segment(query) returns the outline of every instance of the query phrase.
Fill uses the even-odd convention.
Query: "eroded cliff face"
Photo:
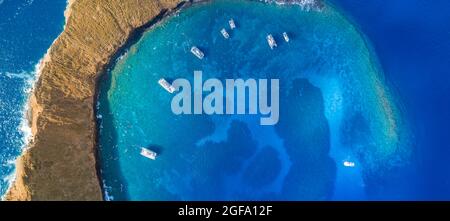
[[[95,156],[95,137],[96,131],[94,111],[94,105],[97,79],[115,53],[127,40],[133,30],[144,25],[166,10],[173,10],[183,0],[75,0],[70,2],[66,15],[66,26],[64,30],[49,50],[41,66],[40,76],[30,99],[30,122],[33,133],[33,139],[28,150],[17,160],[16,179],[6,196],[6,200],[103,200],[99,180],[97,176]]]

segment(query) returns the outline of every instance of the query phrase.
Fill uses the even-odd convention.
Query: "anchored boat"
[[[173,86],[163,78],[161,78],[158,82],[160,86],[164,88],[164,89],[170,93],[172,93],[176,90],[174,86]]]
[[[283,36],[285,41],[288,42],[290,41],[290,39],[287,33],[285,32],[284,31]]]
[[[194,45],[191,49],[191,53],[193,53],[197,58],[202,59],[204,58],[204,54],[200,49],[195,46]]]
[[[231,29],[235,29],[236,27],[235,23],[233,19],[231,19],[230,18],[229,23]]]
[[[230,36],[228,32],[227,32],[225,28],[224,27],[221,31],[221,33],[225,39],[229,39]]]
[[[274,49],[272,48],[277,47],[277,44],[274,38],[270,33],[267,37],[267,41],[271,49]]]
[[[354,167],[355,165],[355,163],[350,161],[344,161],[343,164],[345,167]]]
[[[157,156],[157,153],[153,151],[143,147],[141,147],[141,152],[139,153],[143,156],[152,160],[155,160]]]

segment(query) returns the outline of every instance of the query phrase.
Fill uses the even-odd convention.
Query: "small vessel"
[[[220,32],[221,32],[221,33],[225,39],[229,39],[230,35],[229,34],[224,27]]]
[[[195,46],[194,45],[191,49],[191,51],[197,58],[202,59],[204,58],[204,54],[200,49]]]
[[[158,82],[160,86],[164,88],[164,89],[170,93],[172,93],[176,90],[175,87],[168,82],[163,78],[161,78]]]
[[[290,39],[287,33],[285,32],[284,31],[283,36],[285,41],[288,42],[290,41]]]
[[[277,47],[277,44],[274,38],[270,33],[267,37],[267,41],[271,49],[274,49],[272,48]]]
[[[355,163],[350,161],[344,161],[343,164],[345,167],[354,167],[355,165]]]
[[[230,18],[229,23],[231,29],[235,29],[236,27],[236,25],[233,19],[231,19]]]
[[[141,147],[141,152],[139,153],[143,156],[152,160],[155,160],[157,156],[157,153],[153,151],[143,147]]]

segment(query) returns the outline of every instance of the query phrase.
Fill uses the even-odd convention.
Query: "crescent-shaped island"
[[[260,199],[281,200],[311,200],[346,199],[349,188],[356,199],[366,199],[367,188],[383,188],[377,184],[387,180],[396,169],[408,163],[412,155],[409,125],[403,115],[401,102],[386,80],[370,43],[351,21],[333,6],[318,0],[217,1],[155,0],[106,0],[102,1],[82,0],[69,0],[65,13],[65,27],[40,62],[37,79],[28,101],[27,115],[32,135],[27,147],[17,160],[15,178],[3,199],[14,201],[37,200],[238,200]],[[206,116],[182,117],[167,111],[169,95],[177,90],[167,82],[180,77],[190,78],[199,67],[223,79],[235,77],[234,73],[244,78],[277,78],[281,81],[280,119],[276,126],[263,128],[254,124],[254,117],[234,116],[226,118]],[[166,76],[162,85],[171,93],[163,92],[156,82]],[[142,148],[153,161],[145,159],[137,153]],[[150,145],[155,148],[155,152],[144,148]],[[208,26],[196,31],[199,24]],[[161,157],[156,159],[156,152],[162,152]]]

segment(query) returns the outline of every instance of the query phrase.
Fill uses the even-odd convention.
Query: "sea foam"
[[[32,132],[31,128],[29,124],[28,116],[29,108],[28,102],[35,83],[38,78],[41,65],[43,58],[34,66],[34,70],[31,72],[22,71],[17,73],[5,72],[4,75],[12,79],[21,79],[25,82],[22,90],[26,97],[23,102],[21,110],[21,115],[22,117],[18,126],[17,129],[19,132],[21,139],[19,146],[21,154],[13,157],[7,160],[4,166],[12,168],[11,172],[3,178],[3,182],[7,183],[8,189],[12,184],[15,180],[16,176],[16,172],[15,163],[18,157],[25,151],[32,139]],[[0,198],[4,201],[4,195]]]
[[[35,64],[34,69],[31,73],[24,71],[17,73],[13,73],[7,72],[4,74],[10,78],[17,78],[24,79],[24,84],[23,91],[26,97],[22,105],[22,111],[21,113],[22,117],[19,126],[17,128],[22,138],[20,146],[20,154],[12,159],[9,159],[8,162],[13,168],[12,172],[4,178],[7,184],[7,189],[9,189],[16,178],[16,172],[15,163],[20,156],[26,151],[32,141],[33,137],[31,126],[29,120],[29,115],[30,107],[29,105],[31,93],[33,92],[36,83],[40,76],[41,71],[45,62],[49,59],[49,55],[50,47],[41,59]],[[34,0],[25,1],[25,7],[33,4]],[[66,12],[68,11],[71,2],[68,0],[65,11]],[[67,17],[63,26],[64,31],[66,27]],[[53,45],[59,37],[60,35],[53,41],[51,45]],[[0,200],[4,200],[4,195],[2,195]],[[2,2],[5,0],[0,0],[0,6]],[[21,10],[20,6],[17,10]]]

